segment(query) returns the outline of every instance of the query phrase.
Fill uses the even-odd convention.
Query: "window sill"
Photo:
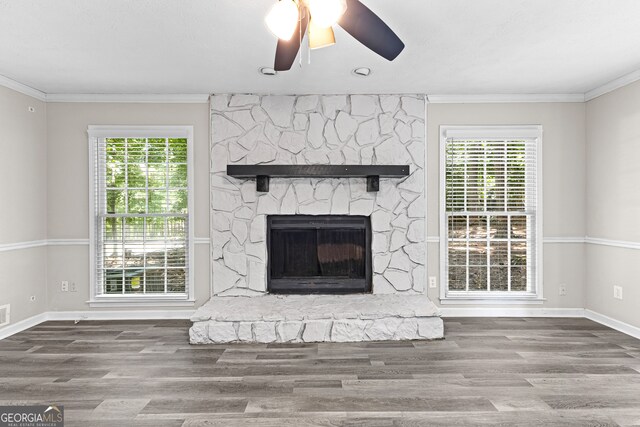
[[[195,304],[195,300],[184,297],[148,297],[118,296],[99,296],[92,300],[87,301],[90,307],[158,307],[193,307]]]
[[[546,300],[545,298],[541,298],[537,296],[514,296],[510,297],[502,296],[449,296],[451,297],[440,298],[440,304],[443,305],[539,305],[543,304]]]

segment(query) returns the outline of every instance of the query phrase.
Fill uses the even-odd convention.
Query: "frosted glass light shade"
[[[335,44],[335,38],[334,33],[332,27],[319,27],[314,24],[315,20],[311,19],[309,26],[309,47],[312,49],[316,49],[330,46]]]
[[[321,28],[326,28],[335,24],[345,12],[347,8],[346,0],[305,0],[313,21],[315,21],[315,25]]]
[[[299,14],[297,5],[295,4],[293,0],[279,0],[272,8],[265,19],[266,24],[270,31],[279,38],[286,41],[290,40],[297,26]]]

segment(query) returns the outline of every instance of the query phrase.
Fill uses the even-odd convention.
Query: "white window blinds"
[[[452,131],[444,134],[444,236],[445,273],[447,286],[447,295],[466,294],[536,293],[538,250],[538,149],[539,137],[523,132],[523,136],[513,129],[511,137],[503,131],[493,133],[497,136],[483,135],[484,131],[478,130],[476,138],[472,129],[465,129],[464,133]]]
[[[95,172],[94,181],[95,230],[94,237],[96,296],[187,296],[189,291],[190,242],[189,187],[189,145],[187,137],[157,136],[144,137],[139,132],[130,138],[121,132],[116,132],[117,136],[99,136],[94,139]]]

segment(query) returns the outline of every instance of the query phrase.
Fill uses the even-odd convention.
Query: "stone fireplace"
[[[425,295],[425,196],[424,192],[425,108],[424,97],[419,95],[306,95],[302,96],[212,95],[211,100],[211,283],[213,299],[194,314],[191,342],[246,342],[303,341],[304,332],[317,317],[332,319],[320,341],[435,338],[443,336],[437,310]],[[227,165],[271,165],[409,165],[410,175],[401,179],[380,177],[378,191],[367,191],[366,178],[271,178],[268,192],[257,192],[255,180],[227,176]],[[309,307],[320,302],[325,311],[321,314]],[[341,333],[336,321],[345,322],[348,333]],[[242,319],[227,310],[232,307],[243,312]],[[299,321],[285,334],[283,324]],[[383,335],[371,331],[384,325],[388,318]],[[332,220],[343,221],[343,226],[332,225]],[[406,332],[396,334],[396,328],[408,328]],[[334,294],[332,295],[277,295],[292,294]],[[353,314],[354,303],[361,313]],[[273,336],[263,331],[273,329]]]

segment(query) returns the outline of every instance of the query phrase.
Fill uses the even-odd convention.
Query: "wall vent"
[[[0,306],[0,327],[7,325],[10,323],[10,305],[8,304],[6,305]]]

